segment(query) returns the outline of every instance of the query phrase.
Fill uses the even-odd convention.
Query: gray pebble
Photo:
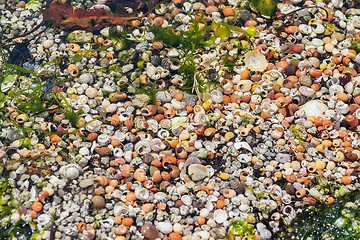
[[[156,96],[162,103],[167,103],[171,101],[172,99],[172,98],[169,92],[167,91],[161,91],[157,93]]]
[[[290,155],[288,154],[278,153],[276,156],[275,160],[282,163],[289,162],[290,160]]]
[[[197,95],[191,94],[189,94],[185,92],[183,97],[183,101],[185,102],[187,106],[195,106],[198,99]]]
[[[252,19],[251,13],[247,10],[242,10],[240,14],[240,19],[244,22],[248,21],[248,20]]]

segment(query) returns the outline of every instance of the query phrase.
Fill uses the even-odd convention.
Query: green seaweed
[[[127,35],[129,31],[128,26],[125,25],[120,28],[122,29],[117,30],[113,28],[109,28],[109,34],[108,39],[110,39],[116,42],[115,46],[114,46],[117,51],[122,50],[128,47],[131,42],[127,36]]]
[[[223,59],[223,63],[227,71],[232,72],[234,70],[236,61],[238,56],[235,54],[232,56],[229,55],[229,54],[225,54],[227,55],[223,56],[222,61]]]
[[[250,123],[252,120],[253,119],[249,116],[244,116],[242,119],[242,121],[245,125]]]
[[[17,102],[18,104],[17,109],[22,112],[24,112],[28,114],[35,114],[41,112],[45,110],[45,105],[44,92],[42,89],[43,85],[41,84],[35,84],[35,86],[31,85],[26,86],[26,88],[19,90],[21,89],[19,89],[12,94],[14,98]]]
[[[213,22],[212,24],[208,25],[206,20],[205,20],[203,11],[200,11],[197,15],[193,16],[188,13],[192,23],[186,31],[174,33],[176,27],[163,28],[159,26],[150,26],[148,30],[154,34],[156,40],[161,41],[166,45],[178,49],[179,54],[181,59],[179,72],[183,77],[185,83],[182,87],[183,90],[189,93],[193,93],[195,91],[201,100],[203,94],[210,91],[218,85],[221,74],[218,74],[216,79],[208,78],[203,72],[196,60],[199,49],[206,47],[213,46],[216,38],[227,39],[232,35],[232,31],[244,32],[249,38],[253,38],[256,34],[256,28],[252,27],[245,29],[228,24],[224,22],[218,23]],[[232,56],[232,61],[228,58],[224,60],[225,68],[231,71],[234,67],[237,56]]]
[[[155,84],[151,84],[151,83],[141,88],[137,88],[136,93],[137,94],[145,94],[150,97],[149,104],[149,105],[153,105],[156,104],[156,95],[158,91],[155,86]]]
[[[38,231],[33,232],[29,224],[20,219],[17,223],[12,223],[9,217],[11,216],[14,211],[16,211],[17,206],[16,206],[14,197],[12,193],[12,189],[10,185],[8,180],[8,176],[9,172],[5,170],[3,164],[1,167],[2,171],[0,171],[2,176],[0,180],[0,239],[13,239],[11,238],[22,236],[22,235],[27,237],[27,239],[31,239],[40,232]],[[4,218],[9,218],[9,220],[4,222]],[[9,200],[7,196],[11,196]]]
[[[78,110],[74,110],[71,105],[66,99],[63,95],[59,94],[54,94],[54,98],[58,104],[61,108],[61,110],[64,114],[66,118],[68,120],[72,127],[76,127],[76,125],[83,113],[82,107],[81,106]],[[60,98],[56,95],[59,95],[63,102],[58,99]]]
[[[305,130],[305,133],[304,130],[302,126],[298,125],[294,125],[290,128],[290,132],[292,132],[295,137],[296,138],[298,139],[301,145],[305,150],[306,152],[306,149],[303,141],[307,140],[306,139],[307,134]]]
[[[278,0],[250,0],[249,3],[250,9],[261,14],[264,17],[270,19],[274,17],[275,15],[276,10],[278,2]]]
[[[359,209],[360,199],[359,191],[357,190],[341,197],[336,200],[334,204],[330,205],[324,204],[319,207],[313,206],[306,209],[298,218],[293,221],[293,225],[294,231],[287,234],[285,239],[293,239],[297,240],[304,239],[312,240],[329,239],[338,239],[347,240],[360,239],[360,213]]]
[[[358,40],[354,37],[353,39],[352,37],[351,44],[350,48],[358,53],[360,52],[360,41]]]
[[[238,238],[237,237],[248,239],[252,239],[254,236],[254,227],[251,223],[250,225],[249,222],[240,220],[235,220],[233,221],[232,221],[229,233],[226,236],[226,238],[230,240],[234,240]]]
[[[4,60],[3,53],[0,51],[3,60],[2,64],[6,69],[0,76],[0,82],[4,80],[4,78],[10,74],[14,75],[23,76],[29,76],[29,80],[31,80],[31,84],[27,85],[21,89],[19,84],[17,84],[9,91],[7,95],[8,99],[15,99],[18,105],[17,108],[20,112],[23,112],[29,114],[36,114],[40,112],[45,110],[45,90],[42,88],[48,84],[48,82],[42,82],[38,74],[33,71],[27,69],[20,66],[8,63]]]
[[[149,31],[153,33],[155,37],[155,40],[159,40],[163,42],[166,45],[174,47],[178,47],[180,45],[181,41],[181,37],[180,37],[173,32],[174,27],[172,27],[166,28],[166,29],[159,26],[154,25],[149,27]]]
[[[99,43],[98,43],[94,42],[96,43],[91,43],[89,49],[82,49],[78,52],[74,54],[74,52],[73,54],[69,48],[69,56],[68,58],[69,62],[75,64],[73,63],[80,62],[84,57],[88,58],[91,58],[95,52],[99,52],[104,51],[109,47],[107,46],[103,46]]]

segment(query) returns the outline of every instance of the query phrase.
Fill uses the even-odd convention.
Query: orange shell
[[[44,203],[44,199],[48,197],[49,197],[49,193],[46,191],[41,191],[38,195],[39,200],[43,203]]]
[[[126,226],[123,225],[119,225],[115,230],[116,234],[121,235],[122,235],[126,234],[127,230]]]
[[[180,234],[178,233],[173,232],[169,234],[169,240],[182,240],[182,238]]]
[[[124,226],[128,226],[128,227],[132,226],[133,222],[134,222],[133,219],[129,218],[124,218],[122,219],[122,223]]]
[[[73,52],[78,52],[82,49],[81,48],[78,44],[72,43],[70,43],[66,46]]]
[[[139,168],[135,171],[134,176],[134,177],[137,181],[141,182],[144,182],[146,179],[146,173],[144,169]]]
[[[68,67],[68,73],[72,76],[76,76],[79,72],[79,68],[74,64],[70,64]]]
[[[32,204],[32,210],[34,210],[36,212],[40,212],[41,211],[43,206],[41,202],[36,202]]]
[[[204,224],[206,219],[204,217],[200,216],[197,217],[197,218],[199,225],[203,225]]]
[[[97,176],[94,180],[95,181],[97,181],[101,184],[99,185],[106,186],[107,186],[109,182],[108,178],[106,176],[102,175],[101,176]]]

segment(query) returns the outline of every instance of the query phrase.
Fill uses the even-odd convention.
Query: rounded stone
[[[97,209],[101,209],[101,208],[105,207],[105,199],[101,196],[94,196],[93,198],[92,196],[91,202],[93,203],[93,207]]]

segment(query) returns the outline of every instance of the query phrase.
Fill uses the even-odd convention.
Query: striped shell
[[[238,180],[236,179],[234,179],[230,181],[230,187],[234,190],[235,190],[236,193],[239,194],[243,193],[245,191],[244,184]]]

